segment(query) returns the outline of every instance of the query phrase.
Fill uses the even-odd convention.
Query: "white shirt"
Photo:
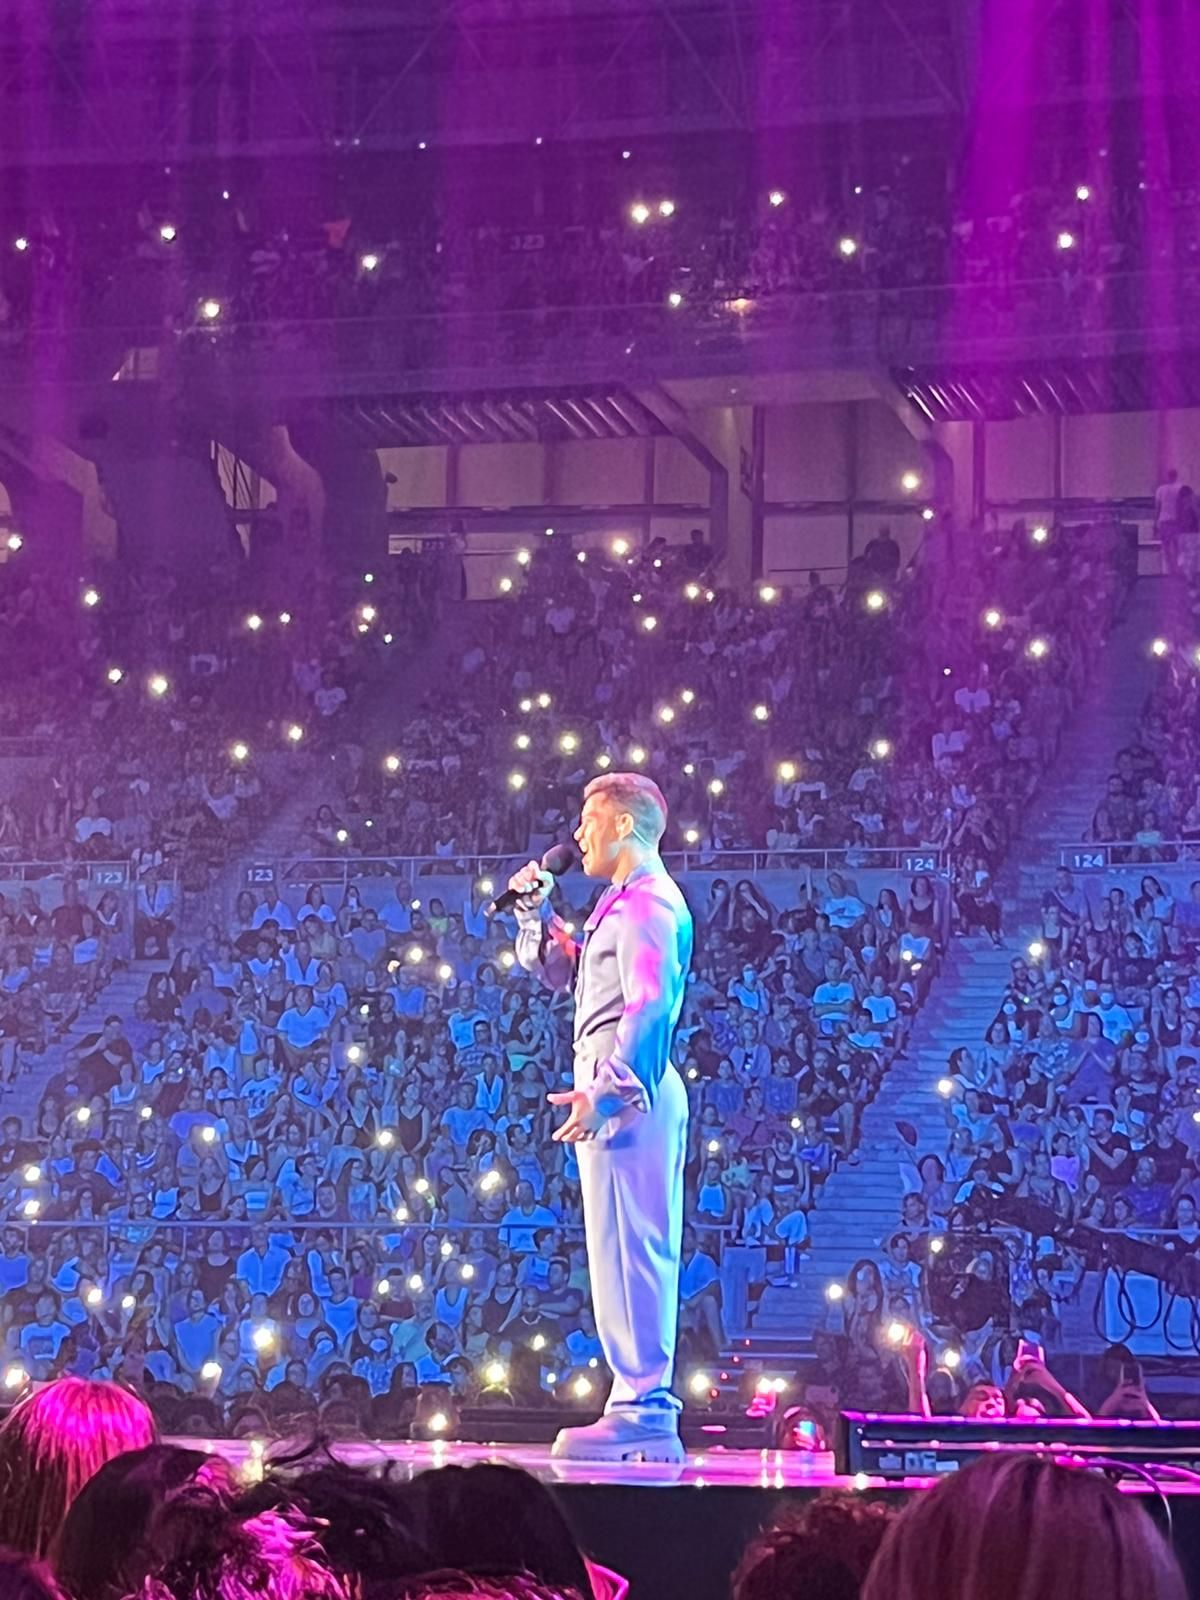
[[[269,905],[265,902],[261,904],[255,909],[251,926],[255,929],[261,928],[268,920],[275,920],[280,929],[293,929],[295,925],[291,910],[287,904],[280,899]]]
[[[112,821],[105,816],[90,816],[84,815],[79,818],[75,826],[75,835],[78,842],[86,842],[96,835],[111,837],[112,831]]]
[[[1179,499],[1183,488],[1182,482],[1162,483],[1157,489],[1155,495],[1156,523],[1177,521]]]

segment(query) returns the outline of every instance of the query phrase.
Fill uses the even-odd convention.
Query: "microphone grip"
[[[519,891],[508,888],[492,900],[485,908],[485,915],[489,918],[512,911],[527,891]],[[548,894],[554,883],[554,877],[546,872],[544,879],[545,892]]]

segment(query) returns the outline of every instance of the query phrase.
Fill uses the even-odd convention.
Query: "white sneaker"
[[[614,1411],[587,1425],[559,1430],[551,1451],[554,1458],[595,1461],[638,1461],[658,1463],[683,1463],[687,1456],[678,1434],[678,1420],[675,1412],[665,1408],[660,1412],[627,1413]]]

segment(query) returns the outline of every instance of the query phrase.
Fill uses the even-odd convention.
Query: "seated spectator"
[[[880,1501],[869,1501],[858,1495],[828,1491],[754,1536],[744,1552],[732,1577],[732,1600],[800,1600],[857,1600],[883,1539],[898,1516],[898,1510]]]
[[[1030,1455],[1001,1455],[983,1459],[959,1471],[928,1493],[912,1498],[884,1540],[862,1588],[863,1600],[982,1600],[1019,1594],[1023,1600],[1056,1600],[1070,1590],[1101,1600],[1183,1600],[1186,1590],[1176,1560],[1135,1497],[1125,1495],[1100,1474]]]

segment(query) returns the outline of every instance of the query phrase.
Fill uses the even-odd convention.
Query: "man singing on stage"
[[[534,862],[513,877],[508,887],[517,892],[517,960],[556,991],[575,987],[574,1089],[548,1098],[570,1110],[554,1137],[577,1145],[592,1294],[598,1333],[614,1381],[603,1417],[591,1425],[559,1432],[554,1455],[593,1460],[680,1461],[685,1455],[677,1432],[680,1403],[671,1391],[677,1324],[687,1114],[687,1091],[668,1054],[681,1007],[693,944],[692,915],[658,854],[668,812],[659,786],[643,775],[610,773],[589,782],[576,838],[587,875],[609,881],[576,944],[548,906],[551,878]]]

